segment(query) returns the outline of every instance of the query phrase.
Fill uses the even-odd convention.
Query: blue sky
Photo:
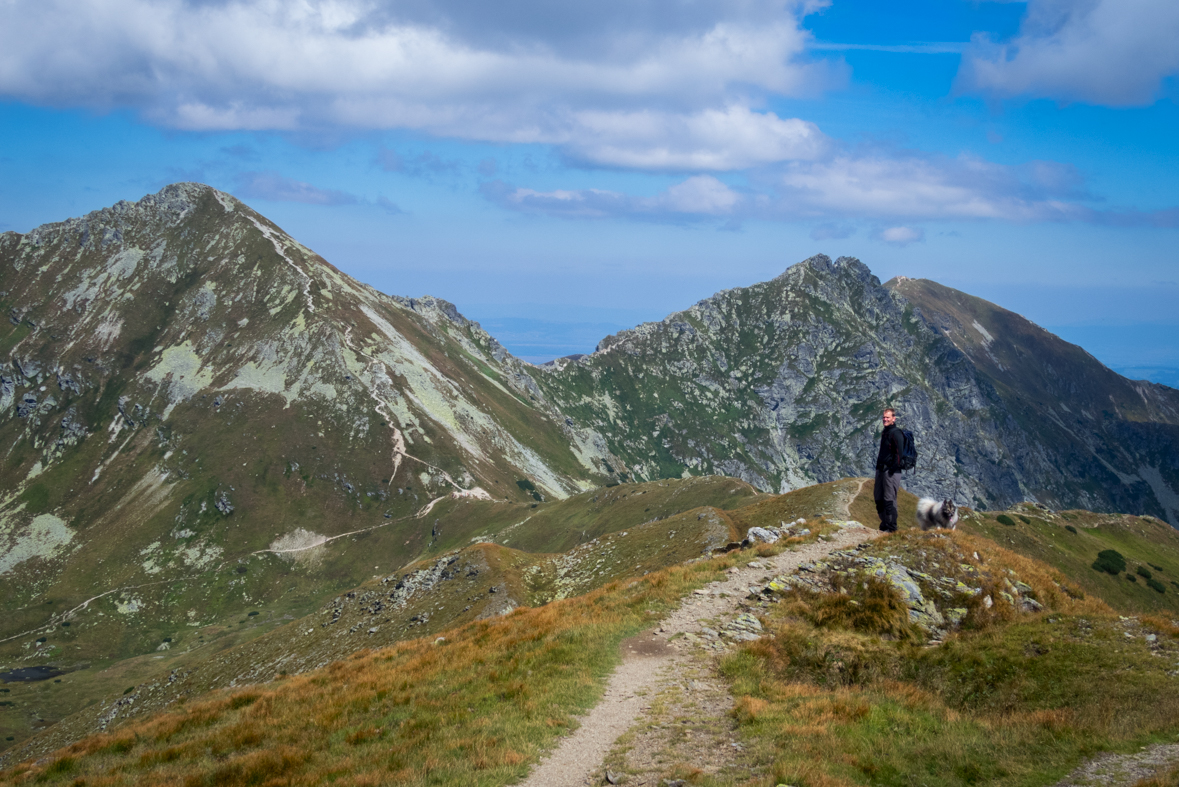
[[[596,4],[507,0],[494,4],[463,0],[8,0],[0,5],[0,229],[21,232],[190,179],[234,193],[348,273],[388,293],[445,297],[529,360],[587,351],[606,333],[665,316],[721,289],[763,281],[816,252],[860,257],[883,281],[897,274],[930,278],[995,301],[1081,344],[1112,367],[1179,385],[1179,80],[1179,5],[1172,0],[938,0],[886,4],[854,0],[605,0]]]

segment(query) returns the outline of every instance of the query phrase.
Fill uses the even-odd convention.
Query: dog
[[[949,529],[955,529],[958,519],[957,507],[952,500],[947,499],[939,503],[933,499],[921,498],[917,505],[917,520],[923,531],[927,531],[934,528]]]

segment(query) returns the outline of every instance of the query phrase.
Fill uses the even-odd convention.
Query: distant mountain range
[[[881,408],[894,405],[918,439],[921,458],[906,487],[986,509],[1032,499],[1050,507],[1151,514],[1179,524],[1179,390],[1119,377],[1081,349],[994,305],[929,281],[898,279],[882,285],[859,260],[813,256],[768,282],[719,293],[680,313],[604,338],[595,353],[539,366],[523,363],[445,300],[386,296],[346,276],[244,204],[207,186],[189,183],[31,232],[0,234],[0,239],[0,515],[0,589],[5,599],[0,658],[45,660],[51,653],[16,636],[99,595],[106,613],[64,659],[112,659],[154,651],[174,628],[227,619],[259,604],[301,615],[329,594],[436,551],[449,538],[431,512],[480,499],[525,507],[615,482],[727,474],[771,493],[871,472]],[[331,543],[312,571],[296,561]]]

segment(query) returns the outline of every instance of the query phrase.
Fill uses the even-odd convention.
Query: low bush
[[[1125,570],[1126,566],[1125,557],[1115,550],[1110,549],[1099,552],[1095,561],[1092,565],[1092,568],[1099,571],[1103,571],[1112,575],[1116,575]]]
[[[1016,524],[1014,520],[1010,516],[1006,514],[1001,514],[996,517],[996,521],[1002,524],[1013,528]]]
[[[1157,579],[1150,578],[1146,580],[1147,586],[1159,593],[1163,595],[1166,591],[1165,586]]]
[[[1132,582],[1136,583],[1137,582],[1137,578],[1134,574],[1127,573],[1125,576],[1126,579]]]
[[[1136,573],[1141,576],[1148,580],[1152,579],[1152,573],[1143,566],[1137,566]]]
[[[1074,526],[1070,525],[1066,525],[1065,528],[1068,531],[1074,534],[1078,533],[1077,529]]]

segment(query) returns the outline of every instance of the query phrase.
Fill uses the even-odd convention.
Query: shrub
[[[1160,566],[1148,562],[1149,566],[1156,571],[1162,572],[1163,568]]]
[[[1031,524],[1031,520],[1027,517],[1021,514],[1017,515],[1019,519],[1025,523],[1026,524]]]
[[[1125,576],[1127,580],[1137,583],[1137,578],[1134,574],[1127,573]]]
[[[1116,575],[1125,570],[1126,566],[1125,559],[1118,551],[1110,549],[1099,552],[1095,561],[1092,565],[1092,568],[1099,571],[1104,571],[1112,575]]]
[[[996,517],[996,519],[999,523],[1013,528],[1016,524],[1014,520],[1009,516],[1005,514],[1001,514]]]
[[[1152,579],[1152,575],[1151,572],[1141,565],[1136,568],[1136,573],[1141,576],[1148,580]]]
[[[1147,586],[1161,594],[1165,593],[1166,589],[1164,585],[1159,581],[1149,577],[1146,581]]]
[[[1078,532],[1074,526],[1070,525],[1066,525],[1065,528],[1066,530],[1075,534],[1079,533]]]

